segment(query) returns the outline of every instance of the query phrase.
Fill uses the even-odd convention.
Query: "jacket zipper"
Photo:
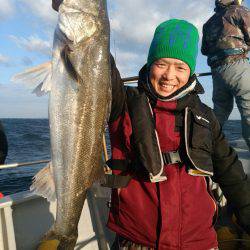
[[[185,117],[184,121],[185,119],[184,130],[185,144],[187,155],[189,159],[195,168],[200,171],[204,173],[209,175],[209,176],[213,175],[213,173],[208,171],[203,170],[197,167],[191,158],[189,154],[188,148],[187,127],[187,122],[188,112],[189,110],[187,106],[185,109]]]

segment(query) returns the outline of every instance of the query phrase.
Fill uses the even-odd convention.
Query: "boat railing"
[[[137,81],[138,81],[139,77],[140,76],[132,76],[134,77],[130,77],[122,78],[123,83],[130,84],[128,83],[133,83]],[[196,77],[198,77],[209,76],[213,74],[210,72],[207,72],[203,73],[196,73]]]
[[[47,163],[51,161],[49,160],[39,160],[37,161],[26,162],[20,163],[16,163],[4,164],[0,165],[0,169],[4,169],[13,168],[25,166],[36,165],[44,163]]]

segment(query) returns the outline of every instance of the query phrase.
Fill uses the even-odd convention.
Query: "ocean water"
[[[9,150],[6,162],[7,163],[26,162],[50,159],[50,146],[49,127],[49,123],[47,119],[1,119],[5,129],[7,136],[9,146]],[[0,170],[0,191],[5,195],[11,194],[29,189],[33,177],[37,171],[42,168],[46,164],[41,164],[33,166],[28,166],[12,169]],[[242,138],[240,121],[236,120],[232,121],[228,121],[224,129],[226,135],[232,146],[236,147],[238,150],[242,150],[242,157],[249,158],[248,151],[246,154],[246,146]]]
[[[26,162],[50,159],[50,147],[49,124],[48,119],[1,119],[3,125],[7,136],[9,151],[8,149],[8,154],[5,164],[9,163]],[[38,165],[28,166],[10,169],[0,170],[0,191],[5,195],[14,193],[22,191],[29,189],[32,179],[36,172],[44,166],[44,164],[40,164]]]

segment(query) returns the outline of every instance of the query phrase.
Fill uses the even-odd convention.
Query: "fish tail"
[[[47,166],[42,169],[33,177],[33,181],[31,187],[30,185],[30,190],[35,194],[39,195],[45,198],[47,198],[48,201],[54,201],[56,200],[55,185],[52,172],[52,164],[51,162],[47,164]]]
[[[38,96],[41,96],[45,94],[51,90],[51,86],[52,82],[51,83],[52,69],[52,65],[50,61],[45,63],[44,63],[35,67],[33,67],[25,71],[12,76],[11,81],[17,83],[22,83],[29,86],[36,86],[32,93],[34,93]]]

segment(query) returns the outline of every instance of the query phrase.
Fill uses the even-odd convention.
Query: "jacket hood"
[[[164,97],[158,94],[157,94],[149,80],[149,72],[146,65],[145,64],[139,72],[138,88],[140,92],[141,91],[145,92],[149,99],[152,101],[156,102],[157,100],[166,101],[178,100],[188,94],[195,94],[195,95],[204,93],[204,90],[202,86],[199,82],[195,74],[192,75],[189,80],[187,84],[182,87],[167,97]]]

